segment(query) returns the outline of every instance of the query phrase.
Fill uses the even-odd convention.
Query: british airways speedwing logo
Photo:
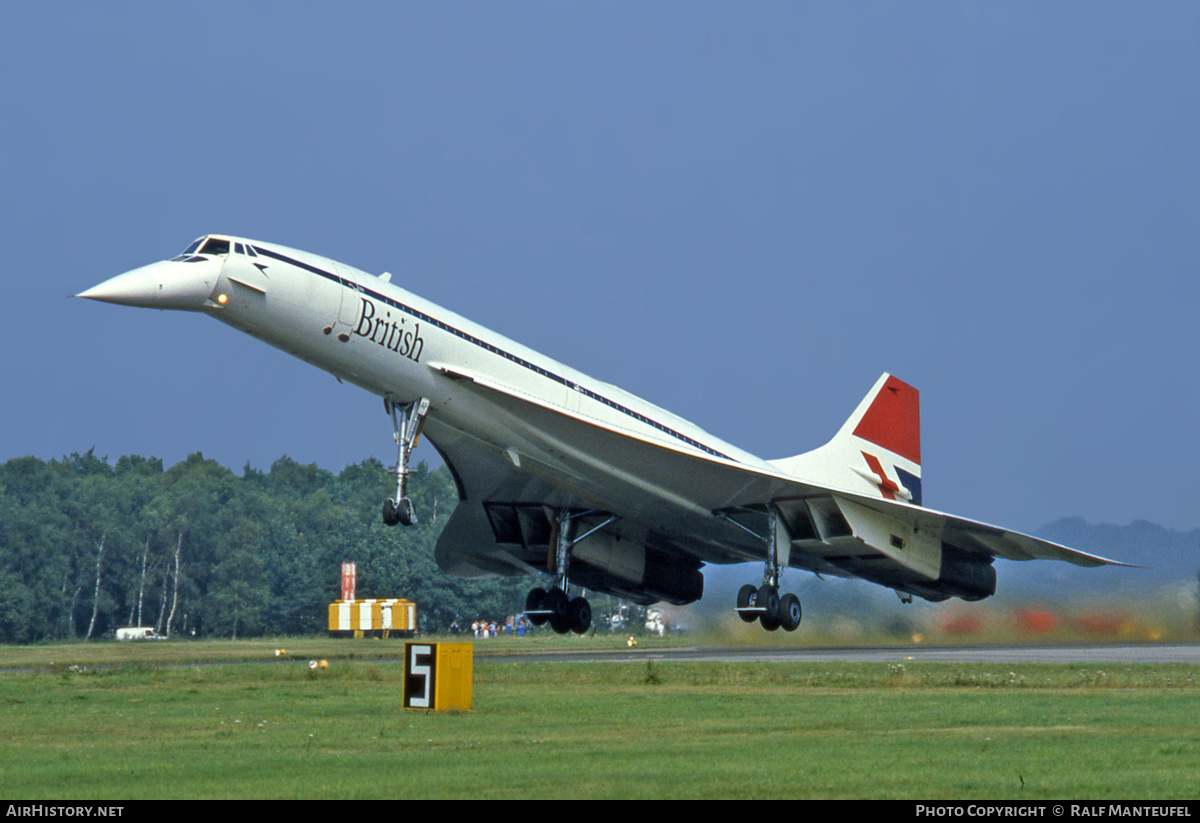
[[[896,466],[892,466],[898,480],[893,480],[884,469],[877,456],[865,452],[861,452],[873,476],[872,480],[879,488],[883,497],[890,500],[896,500],[898,496],[909,500],[916,505],[922,505],[921,482],[920,478]]]

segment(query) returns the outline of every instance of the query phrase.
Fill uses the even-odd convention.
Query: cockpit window
[[[194,253],[199,247],[205,238],[199,238],[189,245],[180,256],[185,256]]]
[[[234,246],[235,253],[240,254],[244,254],[244,246],[240,243],[235,243]]]
[[[225,255],[229,253],[230,249],[230,241],[226,239],[214,238],[209,238],[200,250],[200,254],[219,255]]]

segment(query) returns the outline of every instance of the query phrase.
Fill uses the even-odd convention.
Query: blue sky
[[[1188,2],[688,2],[249,3],[6,3],[0,16],[0,152],[7,322],[1,325],[0,456],[150,453],[171,464],[198,450],[238,471],[247,463],[264,469],[283,454],[337,471],[372,455],[393,461],[390,423],[380,401],[203,316],[144,311],[67,298],[106,277],[176,253],[201,233],[228,232],[314,251],[378,274],[591,375],[619,385],[762,457],[785,457],[823,444],[884,370],[922,390],[925,504],[1026,531],[1068,514],[1118,524],[1142,517],[1179,530],[1200,526],[1200,393],[1196,378],[1200,192],[1200,5]]]

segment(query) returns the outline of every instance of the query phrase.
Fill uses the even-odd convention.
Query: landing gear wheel
[[[780,600],[779,611],[780,626],[786,631],[791,632],[797,630],[802,618],[802,610],[799,598],[794,594],[785,594]]]
[[[385,525],[392,526],[399,524],[410,526],[415,522],[415,511],[411,500],[407,498],[402,498],[398,506],[394,500],[390,498],[385,500],[382,512],[382,518]]]
[[[780,601],[778,591],[774,586],[768,585],[764,585],[758,589],[757,596],[757,604],[764,609],[764,613],[768,615],[774,616],[778,614]]]
[[[740,619],[746,623],[750,623],[757,619],[757,615],[752,612],[744,612],[739,610],[755,606],[757,601],[757,597],[758,589],[752,584],[745,584],[738,592],[736,603]]]
[[[533,588],[526,597],[525,609],[527,613],[532,612],[543,612],[546,608],[547,592],[540,588]],[[531,623],[536,626],[544,625],[548,618],[547,614],[528,614],[528,618]]]
[[[402,498],[397,508],[400,524],[406,526],[411,526],[416,522],[415,509],[412,501],[408,498]]]
[[[571,630],[580,635],[585,634],[591,624],[592,614],[589,602],[584,597],[577,597],[570,601],[568,609],[568,620]]]
[[[548,619],[551,627],[557,634],[566,634],[571,630],[571,626],[568,612],[570,606],[570,602],[566,594],[560,589],[556,588],[547,593],[544,608],[552,612]]]
[[[759,588],[757,594],[757,604],[764,610],[759,617],[762,627],[772,632],[780,626],[779,608],[780,604],[777,588],[768,584]]]

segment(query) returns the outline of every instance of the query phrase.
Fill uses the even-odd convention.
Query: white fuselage
[[[425,396],[431,400],[430,417],[482,436],[492,422],[473,414],[472,404],[460,388],[462,378],[477,378],[537,403],[678,450],[693,450],[714,457],[771,468],[763,461],[716,438],[683,419],[602,381],[595,380],[380,278],[319,256],[288,248],[250,241],[267,267],[262,282],[244,283],[254,266],[249,257],[227,256],[213,300],[207,301],[203,309],[212,316],[387,399],[401,403]],[[498,450],[514,449],[513,436],[522,436],[524,449],[540,449],[536,432],[518,433],[505,426],[486,437]]]
[[[586,444],[561,442],[517,417],[500,415],[465,389],[464,382],[477,382],[563,414],[671,449],[775,473],[770,464],[713,436],[685,420],[612,385],[591,378],[385,280],[321,256],[275,244],[229,237],[229,252],[219,256],[189,254],[131,271],[84,292],[81,296],[138,306],[200,311],[399,405],[423,396],[431,400],[427,430],[433,439],[443,427],[470,434],[533,473],[549,467],[558,485],[567,487],[581,465],[604,463],[604,454],[588,453]],[[687,505],[674,492],[635,474],[613,479],[625,499],[647,494]]]

